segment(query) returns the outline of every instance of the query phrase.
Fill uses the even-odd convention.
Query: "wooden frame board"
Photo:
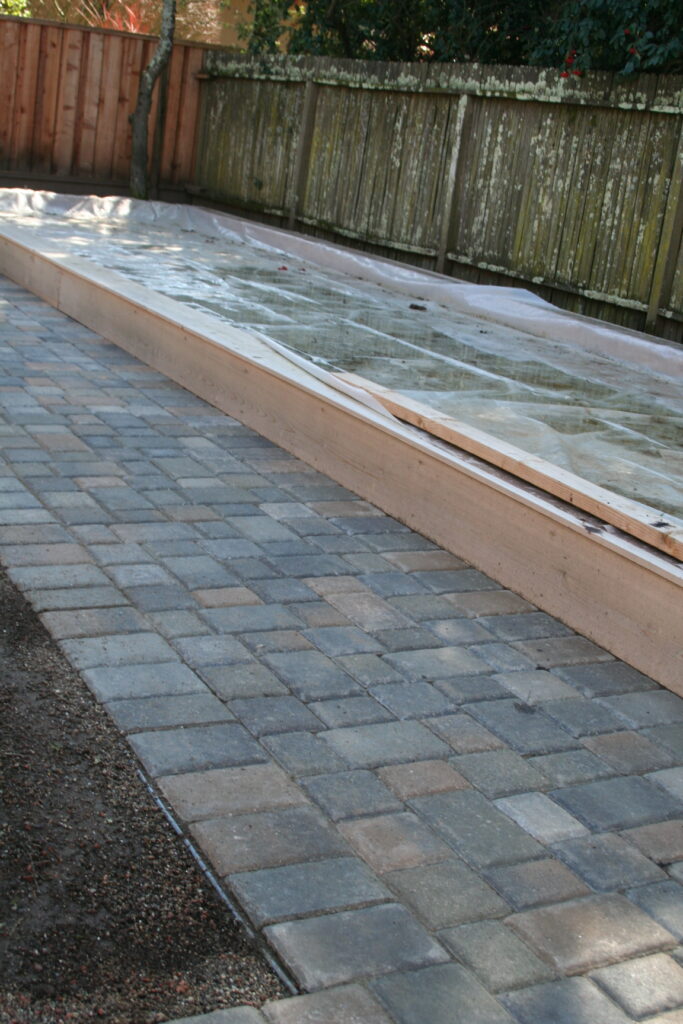
[[[0,232],[0,271],[55,306],[431,539],[463,558],[672,690],[683,695],[683,568],[677,561],[583,511],[402,422],[385,416],[310,374],[245,331],[233,328],[83,260],[40,252],[20,229],[6,228]]]

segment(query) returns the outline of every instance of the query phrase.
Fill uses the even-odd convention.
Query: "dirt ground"
[[[149,1024],[244,1003],[255,1005],[288,994],[240,930],[150,796],[124,742],[104,710],[97,705],[14,586],[0,572],[0,1024],[83,1024],[104,1019],[109,1024]]]

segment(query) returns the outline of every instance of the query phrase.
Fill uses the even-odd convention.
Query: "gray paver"
[[[371,984],[371,988],[378,994],[399,1024],[461,1024],[511,1024],[512,1018],[495,998],[489,994],[472,973],[460,965],[449,964],[422,970],[397,973],[379,979]]]
[[[270,1024],[392,1024],[392,1022],[372,995],[364,988],[359,985],[346,985],[311,994],[264,1004],[263,1012]]]
[[[143,632],[149,628],[148,622],[135,609],[128,607],[98,608],[48,611],[41,614],[40,618],[49,633],[56,639],[63,639],[81,637],[93,637],[114,634],[130,634]]]
[[[602,699],[602,703],[612,711],[629,726],[637,729],[683,722],[683,699],[673,693],[661,690],[655,691],[606,697]]]
[[[162,727],[213,723],[234,718],[222,702],[209,693],[194,693],[196,694],[152,697],[114,701],[106,704],[107,710],[123,732],[148,730]]]
[[[195,823],[192,830],[220,875],[229,875],[307,861],[347,855],[350,849],[340,836],[318,811],[308,806],[294,806],[275,810],[244,814],[234,814]]]
[[[683,969],[670,957],[663,954],[649,956],[600,969],[594,972],[591,977],[629,1014],[639,1020],[644,1017],[683,1006]]]
[[[352,770],[324,775],[319,775],[302,783],[304,787],[311,797],[333,821],[365,814],[378,814],[384,812],[402,810],[402,804],[374,773],[366,770]]]
[[[502,867],[490,869],[486,874],[487,879],[515,910],[522,910],[590,895],[591,890],[575,875],[556,859],[549,859],[533,861]]]
[[[208,635],[174,639],[174,645],[180,654],[191,666],[196,667],[224,664],[232,664],[251,661],[251,656],[245,647],[237,640],[231,636],[218,636]]]
[[[309,706],[316,716],[330,728],[334,728],[374,723],[393,720],[394,715],[370,696],[358,696],[332,700],[311,702]]]
[[[543,855],[544,848],[496,808],[480,794],[469,790],[464,790],[417,798],[410,801],[411,805],[460,855],[467,863],[476,868],[483,868],[537,858]]]
[[[568,978],[562,980],[532,987],[503,996],[502,1000],[520,1024],[629,1024],[629,1018],[606,996],[586,978]]]
[[[601,733],[610,732],[622,728],[623,724],[616,715],[593,700],[577,697],[573,699],[545,701],[542,706],[543,711],[574,736],[578,737],[591,736]]]
[[[511,931],[503,924],[497,921],[477,921],[439,932],[438,937],[457,957],[464,965],[470,967],[479,977],[488,990],[495,993],[543,982],[555,976],[554,970],[540,959]]]
[[[228,876],[228,884],[256,927],[319,913],[351,908],[391,900],[391,895],[359,859],[345,857],[297,864]]]
[[[442,647],[437,649],[417,650],[387,655],[386,660],[408,678],[415,681],[423,679],[431,680],[456,676],[490,672],[489,666],[479,658],[458,647]]]
[[[468,712],[489,729],[522,754],[541,754],[561,751],[575,747],[579,744],[564,730],[540,712],[516,701],[508,700],[476,702],[465,707]]]
[[[115,635],[81,639],[68,639],[60,641],[60,645],[72,663],[80,670],[105,666],[110,667],[115,666],[178,661],[178,655],[157,633],[143,632],[131,635]]]
[[[408,904],[430,930],[440,929],[486,918],[503,917],[511,908],[491,887],[458,858],[451,857],[436,863],[389,872],[384,879],[402,901]]]
[[[274,604],[272,605],[250,605],[216,608],[209,610],[202,611],[201,615],[218,633],[247,633],[262,630],[300,629],[303,623],[286,606]]]
[[[450,754],[449,748],[421,724],[413,721],[381,723],[340,729],[329,730],[321,735],[323,740],[352,767],[364,768],[444,757]]]
[[[345,911],[311,919],[276,924],[267,928],[265,934],[300,983],[311,990],[393,971],[399,971],[444,961],[449,957],[442,948],[403,907],[393,904],[384,904],[359,910]]]
[[[683,809],[681,803],[647,780],[637,777],[626,777],[594,782],[553,791],[551,796],[592,829],[599,830],[622,829],[656,822],[680,815]]]
[[[495,801],[495,806],[501,810],[515,821],[526,831],[543,843],[550,844],[587,834],[587,829],[574,817],[555,804],[551,798],[542,793],[532,792],[505,797]]]
[[[321,722],[308,709],[302,702],[291,696],[272,696],[232,700],[229,708],[245,727],[256,736],[274,733],[293,731],[315,731],[323,727]]]
[[[673,935],[623,896],[595,896],[523,912],[509,917],[508,922],[536,952],[562,972],[576,974],[636,956],[672,948],[676,941]]]
[[[523,703],[531,705],[544,701],[559,701],[571,698],[579,698],[579,692],[552,673],[545,670],[534,670],[532,671],[523,671],[499,673],[494,676],[495,680],[500,683],[507,693],[514,693]]]
[[[683,942],[683,888],[675,881],[666,881],[643,886],[628,891],[629,899],[645,911],[648,915]]]
[[[440,715],[451,709],[451,702],[446,696],[433,686],[426,682],[407,682],[386,684],[370,688],[370,693],[397,717],[401,719]]]
[[[287,689],[267,667],[252,660],[246,663],[239,663],[224,665],[203,665],[198,667],[198,672],[219,697],[226,700],[245,698],[287,695]]]
[[[315,734],[306,731],[265,736],[262,743],[289,773],[295,776],[302,776],[343,771],[349,765]]]
[[[346,696],[361,692],[361,687],[345,672],[328,657],[317,651],[296,651],[298,652],[269,654],[265,658],[266,662],[281,679],[289,686],[296,696],[306,701],[310,700],[327,699]]]
[[[627,693],[657,688],[657,684],[632,667],[620,662],[613,661],[604,663],[593,663],[585,665],[563,666],[554,669],[554,673],[564,680],[575,686],[587,695],[597,697]]]
[[[26,596],[36,611],[40,612],[44,611],[68,609],[81,609],[103,607],[110,607],[127,604],[127,600],[116,588],[109,586],[77,587],[72,588],[28,591]]]
[[[642,884],[666,880],[666,874],[649,859],[618,835],[609,833],[601,835],[593,835],[582,838],[570,839],[555,846],[554,852],[595,889],[604,892],[611,892]]]
[[[558,788],[591,781],[615,775],[615,770],[604,761],[585,749],[580,749],[552,754],[535,756],[528,759],[528,763],[539,770]]]
[[[534,789],[549,788],[549,782],[537,769],[515,752],[504,749],[469,754],[454,758],[452,763],[474,787],[481,791],[489,800],[517,793],[524,793]]]
[[[130,742],[150,774],[156,776],[224,766],[257,763],[266,759],[262,750],[247,732],[239,724],[227,723],[139,733],[130,737]]]

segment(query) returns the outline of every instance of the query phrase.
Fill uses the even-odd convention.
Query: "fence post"
[[[645,326],[647,331],[655,329],[659,307],[667,305],[671,296],[675,271],[675,260],[683,232],[683,119],[681,121],[676,156],[671,179],[656,261],[653,274]]]
[[[443,208],[443,218],[437,255],[436,268],[437,273],[444,273],[455,211],[456,199],[456,190],[464,120],[468,104],[468,94],[460,94],[458,101],[458,108],[456,118],[455,137],[447,177]]]
[[[311,146],[315,122],[316,109],[319,85],[310,79],[306,79],[302,113],[294,165],[292,191],[290,201],[287,226],[289,230],[294,230],[300,203],[305,187],[308,174]]]

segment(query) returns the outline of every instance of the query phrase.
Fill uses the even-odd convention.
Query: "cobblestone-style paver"
[[[274,445],[8,282],[1,283],[0,303],[0,558],[94,694],[108,709],[225,887],[309,995],[204,1015],[197,1024],[504,1024],[619,1024],[683,1019],[683,701],[456,557],[445,552]]]

